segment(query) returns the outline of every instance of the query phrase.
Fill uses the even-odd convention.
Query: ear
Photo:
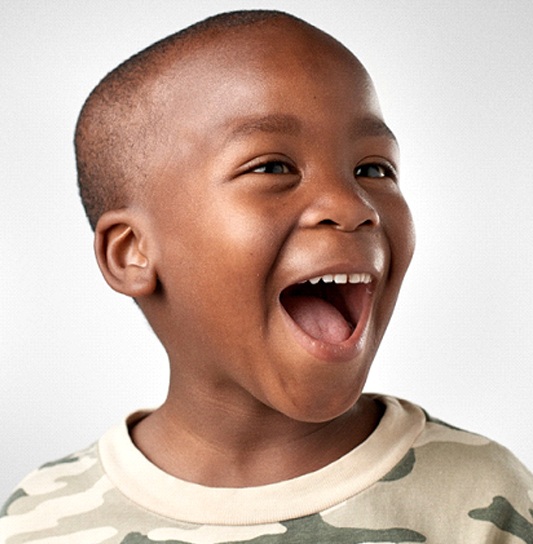
[[[148,238],[147,233],[143,229],[142,221],[130,209],[106,211],[100,218],[96,226],[94,247],[98,264],[107,283],[116,291],[135,298],[152,294],[155,290],[157,285],[157,275],[154,262],[150,259]]]

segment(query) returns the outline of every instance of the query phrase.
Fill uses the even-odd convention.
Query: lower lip
[[[356,327],[348,339],[338,344],[334,344],[323,342],[312,337],[301,329],[288,314],[280,303],[282,314],[287,325],[291,331],[297,343],[312,356],[317,359],[329,363],[346,363],[352,361],[363,352],[368,334],[368,324],[371,311],[370,304],[366,304],[358,322]]]

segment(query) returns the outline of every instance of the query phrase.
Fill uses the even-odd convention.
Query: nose
[[[360,228],[376,228],[380,222],[379,214],[369,195],[358,183],[354,178],[342,178],[329,176],[327,181],[317,181],[311,195],[310,202],[301,217],[301,226],[309,228],[324,225],[330,225],[334,228],[346,232],[353,232]]]

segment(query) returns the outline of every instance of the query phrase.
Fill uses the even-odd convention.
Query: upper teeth
[[[370,274],[366,273],[355,273],[353,274],[328,274],[320,276],[315,277],[308,280],[311,284],[315,284],[322,280],[325,283],[331,283],[344,284],[349,283],[353,284],[362,283],[367,284],[371,282],[371,278]]]

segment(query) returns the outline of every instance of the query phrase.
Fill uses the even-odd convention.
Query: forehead
[[[160,77],[156,85],[161,95],[163,105],[169,103],[180,113],[199,114],[213,108],[218,111],[234,109],[235,103],[250,95],[256,96],[255,104],[258,111],[271,101],[283,99],[288,95],[305,95],[319,90],[321,95],[326,95],[333,99],[335,94],[351,94],[355,102],[366,102],[374,108],[379,109],[370,79],[362,65],[347,49],[327,34],[305,24],[289,20],[281,20],[223,32],[210,33],[192,41],[177,58],[169,57],[164,77]],[[267,103],[260,101],[259,97],[268,99]]]

